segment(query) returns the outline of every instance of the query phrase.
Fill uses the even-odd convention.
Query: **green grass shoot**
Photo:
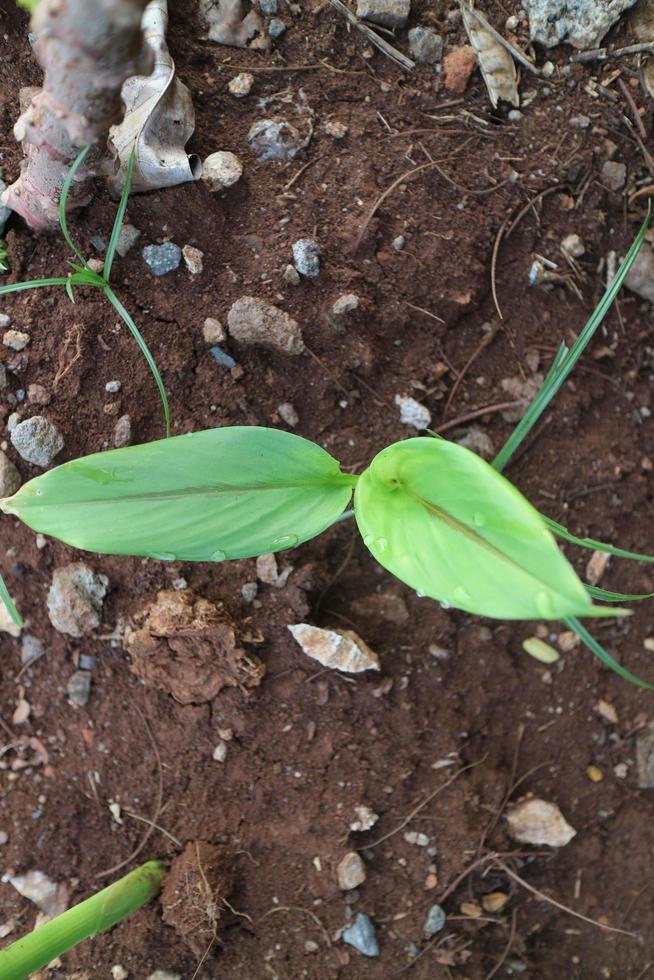
[[[161,862],[150,861],[131,872],[101,891],[46,923],[0,951],[0,977],[4,980],[25,980],[80,943],[110,928],[140,908],[159,893],[165,869]]]
[[[72,271],[67,276],[51,277],[7,285],[0,287],[0,296],[30,289],[63,285],[71,302],[75,304],[74,287],[97,288],[101,290],[130,331],[145,358],[157,386],[163,407],[166,435],[170,436],[170,411],[168,398],[163,381],[155,360],[136,324],[110,285],[110,277],[119,236],[126,209],[133,171],[134,157],[133,152],[129,160],[122,192],[105,257],[102,275],[93,271],[69,231],[67,219],[67,201],[76,173],[90,150],[90,146],[86,146],[79,153],[64,182],[59,202],[59,218],[62,234],[77,261],[69,261]],[[0,249],[0,262],[3,255]]]

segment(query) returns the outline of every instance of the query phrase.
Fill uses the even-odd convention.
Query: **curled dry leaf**
[[[200,0],[201,11],[208,24],[208,38],[218,43],[230,46],[241,47],[249,46],[256,49],[267,49],[270,45],[270,38],[263,34],[263,21],[257,10],[251,9],[244,17],[242,0]]]
[[[519,106],[519,96],[517,88],[517,74],[513,59],[504,46],[499,42],[475,9],[464,0],[461,4],[463,22],[472,47],[475,52],[479,65],[492,104],[495,109],[501,101],[515,107]]]
[[[150,0],[144,12],[142,23],[145,43],[152,51],[154,58],[154,68],[149,76],[138,75],[130,77],[123,85],[122,96],[125,106],[125,114],[121,124],[111,127],[109,142],[119,161],[119,169],[112,181],[113,191],[120,193],[131,151],[135,148],[135,159],[131,187],[132,191],[143,191],[176,185],[196,179],[201,175],[201,163],[197,157],[187,155],[184,148],[194,129],[195,117],[191,96],[188,89],[176,76],[175,65],[167,46],[165,38],[168,21],[167,0]]]
[[[288,629],[305,654],[326,667],[349,673],[356,673],[368,670],[380,670],[379,658],[354,631],[328,630],[302,623],[295,625],[289,625]]]
[[[514,806],[507,816],[509,833],[517,841],[540,846],[561,847],[567,845],[576,834],[576,830],[567,822],[557,805],[538,798],[527,798]]]
[[[654,43],[654,7],[650,0],[639,0],[632,12],[630,20],[635,42],[640,43]],[[641,54],[640,59],[640,73],[643,86],[650,96],[654,98],[654,57],[650,54]]]

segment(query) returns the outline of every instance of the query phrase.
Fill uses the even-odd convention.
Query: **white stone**
[[[537,798],[528,798],[515,805],[510,811],[507,818],[509,833],[514,839],[520,842],[541,846],[560,847],[567,845],[576,834],[576,830],[567,822],[557,805]]]
[[[228,89],[230,93],[237,98],[243,98],[249,94],[254,84],[254,76],[248,72],[241,72],[229,81]]]
[[[345,293],[338,297],[333,304],[332,309],[332,313],[336,316],[340,316],[354,311],[360,307],[360,300],[358,295],[354,293]]]
[[[202,330],[204,342],[211,346],[222,343],[226,338],[226,334],[223,325],[218,319],[211,317],[207,317],[204,321]]]
[[[380,670],[379,658],[354,631],[346,630],[342,631],[325,629],[302,623],[288,626],[289,630],[306,655],[327,667],[349,673],[357,673],[368,670]]]
[[[400,421],[404,424],[412,426],[418,430],[424,430],[428,428],[431,423],[431,414],[429,410],[414,399],[396,394],[394,403],[400,407]]]
[[[585,254],[585,247],[583,242],[579,235],[575,233],[565,236],[561,243],[561,249],[566,255],[575,258],[579,258]]]
[[[202,178],[208,185],[213,192],[223,190],[235,184],[241,177],[243,173],[243,166],[240,160],[234,153],[227,151],[219,151],[210,155],[204,160]]]
[[[192,275],[200,274],[203,270],[203,259],[204,253],[199,249],[193,246],[187,244],[182,249],[182,253],[185,264],[187,268]]]

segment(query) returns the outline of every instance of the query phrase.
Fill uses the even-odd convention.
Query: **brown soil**
[[[126,861],[149,833],[137,859],[180,854],[188,842],[208,842],[230,854],[234,875],[213,947],[199,975],[234,980],[414,977],[644,978],[654,959],[651,910],[652,796],[636,786],[634,735],[653,716],[652,697],[623,682],[579,646],[548,670],[525,655],[520,645],[539,625],[480,621],[420,598],[376,567],[348,522],[281,558],[295,567],[283,589],[261,584],[257,603],[246,605],[240,587],[255,578],[254,560],[215,566],[85,557],[112,582],[101,628],[88,638],[72,641],[51,628],[44,603],[54,568],[83,556],[53,541],[39,551],[33,533],[3,517],[2,573],[46,655],[22,672],[19,641],[2,634],[1,716],[10,748],[2,755],[2,870],[39,868],[59,882],[74,880],[75,901],[107,882],[102,873]],[[171,48],[197,106],[195,153],[233,149],[245,162],[245,179],[223,198],[199,184],[132,199],[128,218],[143,232],[139,247],[115,266],[116,285],[152,347],[170,392],[175,432],[228,424],[280,424],[279,403],[292,402],[301,416],[296,432],[319,442],[349,467],[360,468],[385,444],[406,437],[393,396],[408,392],[430,408],[436,426],[510,399],[501,381],[547,368],[556,347],[579,331],[602,291],[601,263],[611,249],[624,252],[643,214],[600,182],[609,139],[629,169],[629,189],[652,180],[626,118],[631,113],[615,80],[604,97],[589,82],[609,79],[616,67],[579,66],[547,83],[525,75],[520,88],[536,96],[515,124],[493,115],[477,72],[461,98],[439,88],[429,67],[408,76],[366,45],[327,4],[309,3],[271,55],[231,49],[203,42],[192,4],[173,4]],[[627,293],[509,474],[535,504],[574,530],[650,552],[652,423],[639,409],[651,407],[651,308]],[[45,412],[66,438],[62,461],[109,446],[117,413],[129,412],[137,442],[163,435],[155,387],[132,341],[97,294],[81,295],[73,308],[63,292],[38,291],[1,303],[33,338],[27,355],[14,360],[11,391],[39,382],[53,393]],[[113,629],[140,614],[180,577],[237,625],[236,643],[267,668],[259,687],[225,687],[208,703],[181,704],[163,689],[138,680]],[[159,967],[193,978],[210,922],[184,942],[156,902],[120,926],[69,954],[57,976],[106,978],[117,962],[140,980]],[[579,834],[553,854],[527,847],[507,862],[529,885],[578,912],[639,936],[603,932],[537,898],[489,862],[449,889],[483,847],[515,853],[500,813],[508,792],[535,794],[557,803]],[[243,372],[219,367],[202,340],[201,326],[247,293],[278,303],[301,323],[310,353],[294,358],[226,343]],[[315,116],[311,145],[290,165],[255,164],[245,140],[263,97],[302,90]],[[11,133],[20,86],[38,83],[22,16],[9,1],[0,8],[0,120],[4,175],[13,180],[20,158]],[[356,630],[381,657],[383,674],[352,678],[315,669],[285,628],[301,620]],[[17,222],[7,235],[16,278],[62,274],[68,255],[59,235],[35,237]],[[645,604],[628,620],[594,627],[605,643],[633,672],[653,678],[651,658],[643,648],[651,613]],[[185,269],[155,280],[140,257],[140,246],[168,238],[204,251],[204,273],[193,280]],[[565,286],[529,287],[528,272],[536,252],[565,265],[558,244],[571,231],[587,246],[574,277],[579,296]],[[282,278],[293,240],[315,235],[324,250],[320,279],[287,288]],[[337,937],[357,910],[376,922],[381,956],[366,960]],[[94,201],[72,224],[88,255],[90,238],[110,229],[114,206],[101,186]],[[466,41],[444,2],[419,0],[411,19],[440,29],[449,50]],[[66,683],[82,652],[97,657],[89,705],[78,710],[67,702]],[[601,585],[629,592],[654,591],[648,567],[613,561]],[[354,894],[339,892],[335,867],[347,851],[362,847],[368,879]],[[501,225],[541,193],[497,254],[497,294],[505,318],[500,324],[490,292],[493,245]],[[35,909],[2,883],[0,922],[19,916],[12,939],[32,923]],[[499,411],[447,430],[456,439],[478,424],[498,449],[512,428]],[[471,920],[459,908],[495,890],[510,895],[505,909]],[[450,921],[429,949],[422,935],[426,912],[442,895]],[[618,64],[650,134],[654,115],[628,59]],[[400,175],[432,159],[439,164],[394,187],[354,248],[373,203]],[[225,90],[237,67],[255,69],[254,93],[238,101]],[[455,378],[481,342],[484,322],[499,327],[446,407]],[[362,307],[341,324],[329,314],[335,298],[355,290]],[[348,830],[360,803],[379,814],[377,826],[363,834]],[[10,724],[21,689],[32,710],[27,723]],[[348,138],[336,143],[322,128],[331,118],[349,126]],[[594,709],[600,696],[615,706],[619,722],[609,725]],[[405,829],[429,835],[429,849],[404,840]],[[106,396],[104,384],[115,377],[124,383],[120,396]],[[218,741],[230,734],[223,763],[211,758]],[[121,803],[122,826],[109,813],[110,801]],[[36,764],[11,768],[41,747]],[[581,113],[592,121],[584,130],[569,121]],[[503,30],[502,3],[488,13]],[[590,763],[602,770],[601,782],[588,779]],[[626,779],[613,774],[617,763],[628,763]],[[399,234],[407,238],[402,252],[390,246]],[[552,57],[565,65],[569,52],[562,47]],[[37,472],[17,459],[25,480]],[[406,826],[408,815],[441,788]]]

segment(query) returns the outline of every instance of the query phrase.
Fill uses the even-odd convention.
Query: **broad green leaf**
[[[230,427],[211,429],[142,445],[96,454],[68,462],[25,484],[13,497],[0,501],[1,510],[15,515],[33,529],[80,548],[103,553],[145,556],[164,560],[209,561],[249,557],[294,546],[317,535],[333,522],[348,504],[355,478],[341,473],[337,461],[318,446],[298,436],[279,430],[257,427]]]
[[[355,491],[355,516],[365,543],[377,561],[418,592],[474,614],[507,619],[555,619],[571,615],[616,615],[616,610],[594,607],[579,578],[558,548],[542,517],[514,486],[477,455],[458,445],[441,439],[416,438],[395,444],[382,451],[360,478]]]

